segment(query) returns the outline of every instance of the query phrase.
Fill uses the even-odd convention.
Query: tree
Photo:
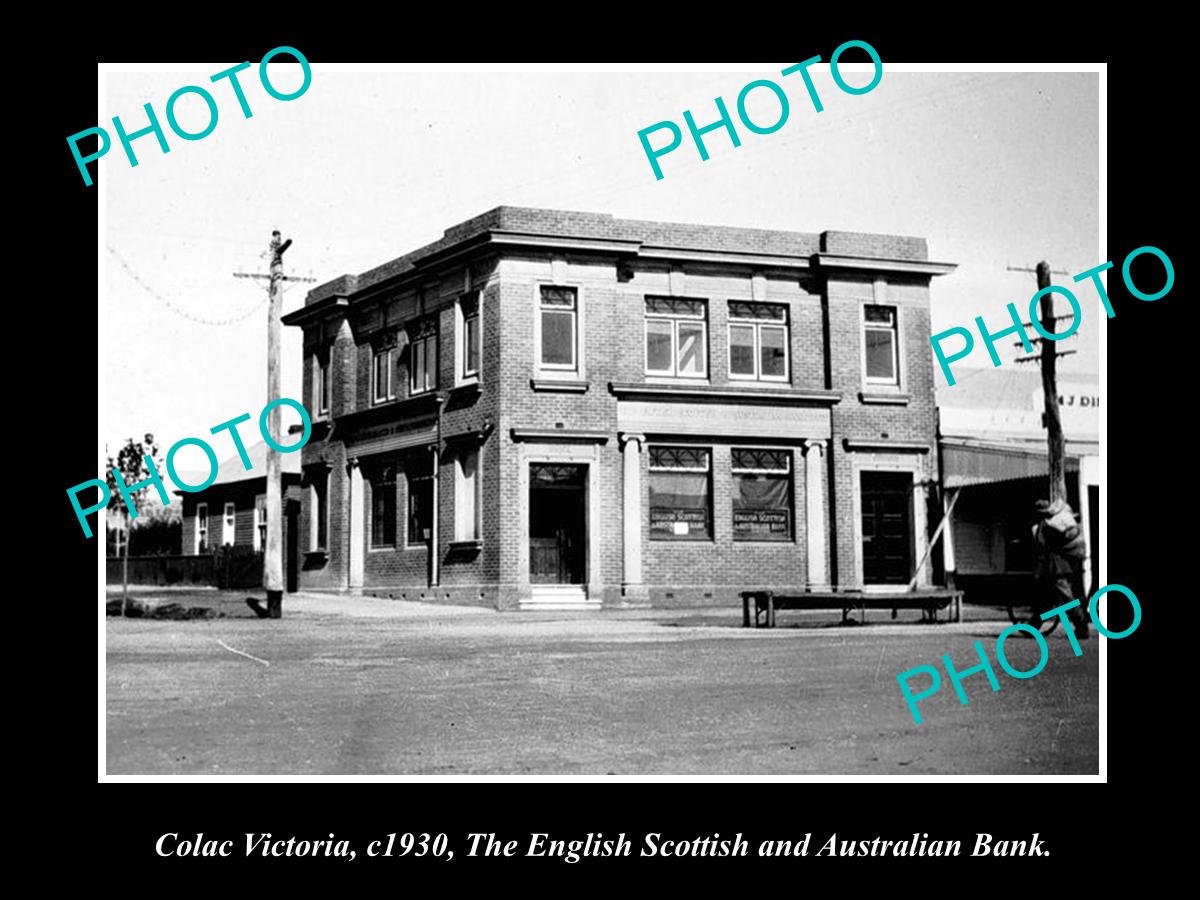
[[[151,466],[157,466],[159,459],[159,448],[151,433],[145,433],[143,441],[135,442],[131,436],[115,457],[107,457],[106,478],[110,492],[109,509],[120,509],[124,517],[125,533],[122,574],[123,584],[122,616],[126,616],[128,607],[128,569],[129,535],[132,519],[114,473],[114,469],[119,471],[125,484],[131,487],[148,479],[151,475]],[[131,503],[136,506],[149,490],[148,486],[127,491]],[[151,465],[146,465],[148,457]]]

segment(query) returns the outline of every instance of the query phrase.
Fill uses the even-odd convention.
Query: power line
[[[107,247],[109,252],[120,264],[134,281],[151,296],[160,302],[169,309],[182,317],[196,323],[211,326],[225,326],[235,324],[247,319],[259,310],[265,305],[269,298],[263,298],[253,308],[242,314],[224,319],[207,319],[196,316],[177,305],[157,291],[147,283],[140,276],[110,243]]]

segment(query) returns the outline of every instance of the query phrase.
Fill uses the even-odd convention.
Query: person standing
[[[1082,640],[1089,638],[1089,623],[1086,609],[1087,599],[1082,581],[1083,565],[1086,555],[1086,539],[1069,505],[1061,499],[1053,501],[1038,500],[1034,506],[1038,520],[1032,529],[1036,552],[1035,578],[1049,610],[1079,598],[1080,604],[1069,611],[1068,617],[1077,638]]]

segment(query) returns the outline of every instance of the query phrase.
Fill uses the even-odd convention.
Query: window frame
[[[255,552],[265,552],[266,537],[265,528],[267,524],[266,509],[266,494],[256,495],[253,521],[254,525],[252,540],[252,545]]]
[[[370,486],[371,495],[368,507],[367,539],[368,551],[396,550],[397,545],[396,522],[397,505],[396,500],[397,486],[395,462],[386,462],[372,468],[367,476]],[[387,484],[391,484],[391,543],[376,542],[375,531],[377,519],[376,505],[382,497],[386,512],[388,491],[384,490]],[[384,480],[385,474],[389,469],[391,473],[391,482]],[[384,523],[383,529],[385,536],[387,527]]]
[[[408,393],[410,397],[423,395],[437,390],[439,383],[439,337],[440,331],[437,313],[422,317],[408,326]],[[416,365],[419,346],[422,359],[420,369]],[[422,386],[418,387],[417,380],[418,370],[423,377]],[[432,379],[430,379],[430,348],[432,348]]]
[[[223,503],[222,522],[222,546],[230,546],[236,544],[236,502],[227,501]]]
[[[861,306],[861,326],[862,366],[863,384],[882,387],[899,387],[901,383],[900,329],[899,324],[900,312],[898,304],[890,303],[864,302]],[[884,378],[869,375],[867,365],[867,334],[869,330],[885,332],[892,336],[892,358],[893,378]],[[867,309],[875,307],[890,310],[892,320],[889,327],[867,321]]]
[[[195,533],[194,537],[195,555],[199,555],[203,552],[208,552],[207,541],[210,524],[208,513],[208,506],[207,502],[198,502],[196,506],[195,519]],[[202,518],[205,526],[201,529],[200,523]],[[200,538],[203,530],[204,539]]]
[[[644,334],[644,375],[651,377],[674,378],[693,380],[707,380],[709,376],[709,355],[708,302],[706,298],[676,297],[657,295],[645,295],[643,310]],[[703,350],[703,364],[702,371],[696,374],[679,372],[680,343],[679,338],[679,327],[681,323],[699,324],[701,329],[701,343]],[[651,321],[665,322],[671,324],[671,366],[669,370],[652,370],[649,366],[649,325]],[[701,303],[704,312],[699,316],[676,313],[651,312],[646,307],[651,300],[680,300]]]
[[[317,419],[329,418],[331,395],[329,379],[330,360],[328,354],[323,355],[319,352],[314,354],[314,405]]]
[[[714,448],[710,445],[666,444],[647,444],[647,518],[646,522],[648,537],[650,541],[679,542],[716,542],[716,529],[714,503],[713,464]],[[670,534],[654,531],[651,522],[653,507],[650,494],[650,476],[654,473],[690,473],[695,474],[702,472],[706,475],[706,491],[707,499],[706,514],[709,534],[705,535],[679,534]],[[654,450],[674,450],[703,451],[706,455],[706,464],[704,468],[674,466],[670,467],[656,466],[653,461]]]
[[[731,537],[734,542],[780,544],[796,542],[796,453],[793,447],[731,445],[729,451],[731,486],[731,504],[730,511]],[[736,512],[732,502],[735,493],[732,489],[739,475],[763,475],[778,476],[782,474],[786,476],[788,487],[788,527],[787,536],[783,538],[766,538],[759,536],[739,536],[732,518]],[[740,451],[763,451],[786,454],[787,470],[739,467],[735,463],[735,456]]]
[[[483,352],[482,315],[483,290],[474,289],[461,294],[455,305],[457,328],[456,350],[457,354],[456,369],[456,382],[461,384],[478,382],[481,373]],[[474,362],[475,368],[471,368],[469,330],[471,321],[475,322],[477,350],[477,358]],[[474,311],[468,315],[464,308],[464,302],[474,297]]]
[[[535,283],[535,361],[537,370],[559,376],[574,376],[578,378],[584,378],[583,325],[583,291],[581,286],[572,284],[544,281]],[[560,314],[568,309],[563,306],[543,306],[543,288],[569,290],[574,292],[574,303],[570,310],[572,317],[572,364],[544,362],[544,331],[543,324],[544,312],[557,310]]]
[[[330,481],[329,470],[323,469],[310,475],[309,491],[310,507],[309,552],[328,552],[329,521],[329,497]],[[321,530],[325,531],[325,541],[321,540]],[[322,511],[322,497],[324,507]]]
[[[730,380],[747,381],[757,381],[786,384],[791,382],[790,356],[791,346],[791,313],[790,304],[782,302],[743,300],[729,300],[727,327],[728,373]],[[784,334],[783,346],[784,350],[784,373],[780,375],[764,375],[761,370],[762,340],[762,332],[764,328],[782,330]],[[732,330],[736,327],[751,328],[753,332],[753,354],[754,370],[752,374],[733,372],[733,351]],[[740,303],[781,308],[784,313],[782,320],[738,317],[733,314],[732,305],[736,303]]]
[[[431,456],[422,466],[428,465],[428,469],[422,468],[421,474],[415,474],[412,460],[422,453],[428,455],[429,450],[419,450],[407,457],[404,466],[406,494],[406,507],[404,543],[405,549],[427,549],[432,541],[432,530],[434,526],[432,511],[433,496],[432,487],[434,476]],[[428,483],[428,488],[422,488],[423,492],[427,490],[430,503],[430,520],[428,524],[431,531],[431,538],[419,536],[414,541],[413,514],[414,483]]]
[[[372,347],[372,364],[371,389],[372,405],[382,404],[395,400],[395,381],[393,371],[395,346],[379,347]],[[380,359],[386,359],[385,369],[387,381],[386,389],[381,397],[379,380],[380,370],[379,363]]]
[[[454,465],[454,501],[454,543],[469,543],[482,541],[481,492],[481,475],[482,447],[462,447],[455,456]],[[463,470],[463,462],[468,456],[473,456],[475,460],[474,473],[469,491],[467,487],[467,480]],[[462,513],[464,507],[463,498],[471,496],[472,509],[469,523]]]

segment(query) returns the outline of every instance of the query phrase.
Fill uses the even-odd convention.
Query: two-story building
[[[306,538],[301,589],[349,590],[399,598],[482,604],[504,609],[573,606],[735,604],[742,589],[893,591],[906,588],[927,548],[929,527],[937,513],[936,426],[929,330],[929,282],[954,266],[929,261],[924,239],[843,232],[803,233],[627,220],[601,214],[500,207],[446,230],[442,239],[362,274],[342,276],[315,289],[284,322],[304,329],[304,400],[316,423],[304,451],[301,532]]]

